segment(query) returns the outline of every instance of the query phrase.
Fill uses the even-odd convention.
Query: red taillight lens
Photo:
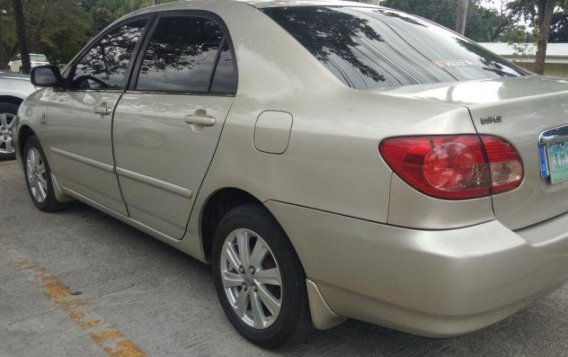
[[[521,159],[516,150],[505,140],[492,136],[461,135],[457,136],[439,136],[405,137],[386,139],[380,144],[380,153],[393,171],[414,188],[433,197],[445,199],[466,199],[486,196],[492,193],[501,193],[518,187],[522,181],[523,175],[523,168]]]

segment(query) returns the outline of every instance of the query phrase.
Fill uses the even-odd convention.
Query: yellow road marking
[[[45,268],[33,261],[23,258],[21,254],[17,254],[14,250],[10,249],[10,256],[15,262],[17,267],[22,271],[32,275],[39,284],[44,294],[48,297],[67,314],[68,318],[88,333],[92,340],[110,357],[145,357],[148,355],[126,337],[117,329],[112,325],[103,321],[102,317],[97,314],[87,301],[76,296],[77,294],[72,291],[54,276],[50,275]],[[7,246],[10,242],[5,236],[0,235],[0,247]]]

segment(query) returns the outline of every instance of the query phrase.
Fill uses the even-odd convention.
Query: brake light
[[[518,153],[510,143],[498,137],[483,135],[454,135],[450,136],[436,136],[402,137],[386,139],[380,144],[379,151],[384,159],[394,172],[415,189],[428,195],[437,198],[455,200],[476,198],[509,191],[519,186],[523,178],[523,166],[522,161]]]

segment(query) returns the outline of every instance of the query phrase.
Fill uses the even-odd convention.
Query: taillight
[[[405,181],[419,191],[436,198],[456,200],[481,197],[512,190],[521,184],[523,177],[523,166],[519,154],[511,144],[501,138],[483,135],[453,135],[451,136],[435,136],[401,137],[387,139],[382,142],[379,149],[382,156],[393,171]]]

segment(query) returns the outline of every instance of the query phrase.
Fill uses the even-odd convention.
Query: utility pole
[[[458,0],[458,12],[457,19],[456,32],[457,32],[463,35],[465,34],[466,21],[467,17],[468,5],[469,1],[467,0]]]
[[[31,69],[30,57],[25,26],[25,20],[24,16],[23,7],[21,0],[13,0],[14,11],[15,15],[17,31],[18,40],[20,52],[22,63],[22,73],[29,74]]]

